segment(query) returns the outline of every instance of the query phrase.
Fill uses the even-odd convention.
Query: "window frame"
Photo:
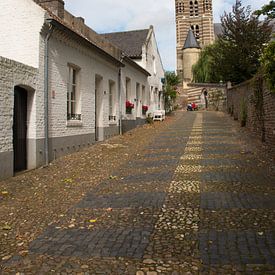
[[[68,63],[68,69],[67,90],[67,121],[76,120],[76,121],[80,121],[82,120],[81,116],[80,99],[80,78],[79,73],[81,69],[80,68],[80,67],[74,64],[70,63]]]
[[[116,85],[115,81],[111,80],[109,80],[108,85],[109,85],[108,88],[109,89],[108,94],[109,113],[109,122],[116,122],[116,103],[115,99],[116,95],[115,85]]]

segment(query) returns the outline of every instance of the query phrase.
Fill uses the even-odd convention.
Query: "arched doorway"
[[[28,94],[25,89],[15,85],[14,92],[14,108],[13,131],[13,139],[14,161],[14,171],[16,172],[28,169],[27,168],[27,104]]]

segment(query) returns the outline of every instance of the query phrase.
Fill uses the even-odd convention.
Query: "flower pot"
[[[132,108],[126,108],[126,114],[132,114]]]

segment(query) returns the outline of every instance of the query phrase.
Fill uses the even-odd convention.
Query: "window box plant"
[[[144,105],[142,107],[142,114],[145,115],[146,115],[146,113],[148,110],[148,106]]]
[[[131,114],[132,112],[133,107],[134,109],[134,104],[127,100],[126,103],[126,114]]]

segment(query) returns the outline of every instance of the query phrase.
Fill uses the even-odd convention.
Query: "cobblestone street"
[[[136,275],[175,274],[275,274],[275,179],[270,170],[268,160],[260,156],[243,141],[236,125],[226,115],[216,112],[178,112],[176,116],[165,122],[164,126],[153,129],[140,128],[129,136],[134,140],[137,133],[146,137],[146,141],[139,145],[135,153],[128,152],[122,139],[120,153],[115,159],[116,149],[109,151],[117,165],[112,167],[111,171],[98,178],[99,184],[89,185],[90,178],[98,169],[89,171],[88,161],[82,151],[83,169],[77,180],[70,178],[62,166],[62,159],[52,164],[52,168],[38,169],[2,183],[12,196],[0,197],[1,233],[1,262],[2,274],[129,274]],[[56,214],[55,218],[44,217],[45,223],[40,229],[36,228],[42,221],[34,218],[28,227],[33,229],[33,233],[26,242],[20,239],[27,231],[24,227],[24,221],[32,217],[30,206],[19,194],[29,189],[31,193],[30,198],[40,196],[38,191],[31,191],[40,182],[33,180],[38,176],[49,183],[60,176],[59,181],[69,185],[74,180],[80,187],[75,189],[69,189],[68,194],[76,192],[81,188],[80,194],[69,201],[65,195],[62,199],[62,190],[51,190],[53,196],[60,191],[59,197],[55,203],[52,212]],[[16,219],[9,223],[9,219],[18,211],[17,199],[27,211],[19,213]],[[12,183],[19,184],[23,181],[33,183],[11,189]],[[49,206],[47,202],[37,206],[41,212]],[[63,201],[64,205],[62,212],[55,206]],[[151,131],[156,134],[146,136],[142,131]],[[102,148],[104,144],[98,144],[94,146]],[[56,166],[56,175],[51,171]],[[94,155],[85,155],[91,159]],[[73,155],[66,158],[68,162]],[[138,137],[135,142],[139,143]]]

